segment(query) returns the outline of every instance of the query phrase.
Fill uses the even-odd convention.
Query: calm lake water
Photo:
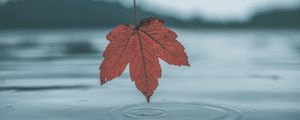
[[[188,54],[191,67],[179,67],[169,65],[161,61],[163,72],[158,88],[151,99],[152,103],[148,104],[143,96],[135,87],[129,76],[128,69],[124,72],[122,76],[100,87],[99,80],[99,66],[102,60],[102,52],[108,43],[105,36],[109,29],[103,30],[35,30],[13,31],[0,31],[0,120],[7,120],[136,120],[238,120],[300,120],[300,30],[197,30],[175,29]]]

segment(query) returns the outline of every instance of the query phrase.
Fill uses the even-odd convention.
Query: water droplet
[[[8,104],[4,106],[6,109],[14,109],[14,107],[12,105]]]

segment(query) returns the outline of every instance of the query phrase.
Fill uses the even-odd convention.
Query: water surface
[[[110,30],[35,30],[13,31],[0,31],[0,120],[19,120],[23,119],[34,120],[64,120],[68,119],[77,120],[87,119],[92,120],[161,120],[196,120],[200,119],[211,120],[300,120],[300,32],[296,30],[193,30],[175,29],[188,54],[191,67],[180,67],[168,65],[161,60],[163,72],[158,88],[151,99],[152,103],[147,104],[143,95],[136,89],[134,84],[131,80],[127,69],[120,78],[114,80],[103,86],[99,85],[99,66],[102,60],[101,54],[108,42],[105,38],[105,34]]]

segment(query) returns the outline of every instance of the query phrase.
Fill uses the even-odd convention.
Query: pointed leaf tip
[[[148,103],[150,103],[150,96],[147,96],[146,98]]]

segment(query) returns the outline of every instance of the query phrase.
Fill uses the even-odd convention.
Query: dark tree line
[[[36,28],[79,28],[102,27],[112,27],[118,24],[123,23],[133,23],[133,12],[131,8],[127,8],[117,3],[113,3],[101,1],[79,0],[23,0],[16,2],[9,2],[6,4],[0,6],[0,29],[8,29],[23,28],[27,29]],[[139,19],[148,16],[156,16],[166,20],[168,25],[179,27],[188,27],[201,28],[205,27],[228,28],[257,27],[276,27],[280,28],[284,27],[293,28],[300,28],[300,9],[288,10],[282,11],[282,10],[266,12],[260,13],[256,15],[249,21],[245,23],[229,23],[223,24],[212,22],[204,21],[199,18],[195,18],[187,21],[180,20],[170,16],[163,16],[159,15],[149,12],[144,11],[138,8]]]

